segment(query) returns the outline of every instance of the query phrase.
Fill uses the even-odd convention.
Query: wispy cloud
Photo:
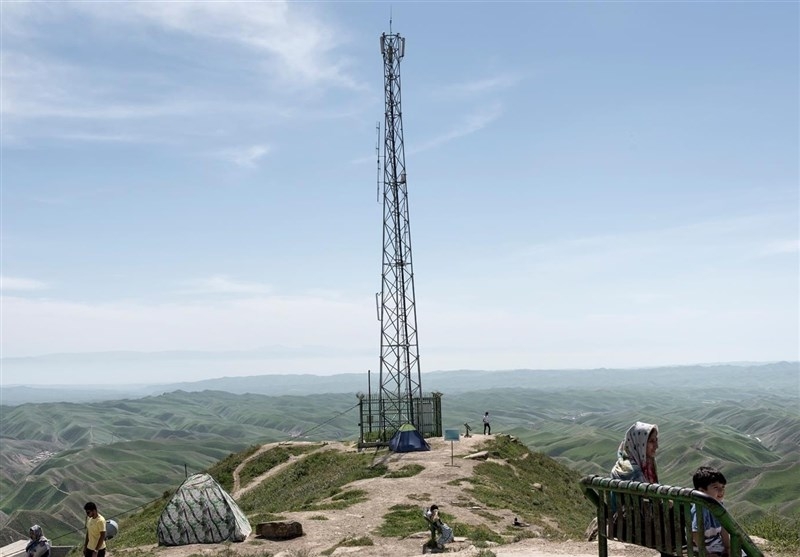
[[[521,76],[510,74],[504,74],[476,80],[450,84],[437,87],[432,91],[432,95],[436,98],[451,100],[456,99],[468,98],[497,92],[511,88],[521,81]]]
[[[333,51],[341,46],[343,33],[318,18],[311,7],[284,1],[270,2],[177,2],[133,3],[112,6],[92,4],[83,4],[83,9],[101,19],[126,19],[143,21],[188,35],[210,39],[223,43],[238,44],[264,56],[263,68],[280,76],[290,85],[299,84],[306,85],[325,84],[349,88],[362,88],[361,84],[350,74],[347,60],[333,55]]]
[[[714,251],[732,249],[738,252],[743,252],[742,237],[750,240],[750,236],[763,230],[777,219],[776,215],[752,215],[748,216],[714,219],[658,228],[645,228],[630,232],[561,239],[555,241],[529,245],[521,252],[514,253],[513,257],[525,256],[538,257],[547,254],[555,255],[560,258],[602,255],[608,256],[611,252],[629,256],[634,252],[644,252],[653,253],[667,246],[671,249],[685,252],[707,250]],[[789,240],[771,243],[764,252],[782,253],[798,249],[798,241]],[[752,246],[748,251],[756,249]]]
[[[165,135],[213,139],[210,135],[191,132],[202,122],[211,129],[227,127],[212,121],[224,114],[226,125],[238,118],[252,123],[253,112],[286,118],[296,114],[308,118],[330,88],[348,91],[344,109],[329,101],[321,118],[352,111],[352,91],[367,91],[367,87],[355,77],[354,65],[341,50],[348,36],[318,15],[315,5],[283,2],[154,2],[136,3],[77,2],[73,3],[4,5],[3,93],[4,141],[24,146],[27,138],[48,137],[77,141],[116,142],[163,141]],[[49,41],[59,28],[91,36],[106,54],[75,62],[63,41]],[[163,39],[155,42],[148,38],[155,29]],[[245,156],[238,164],[246,165],[258,159]],[[112,131],[97,126],[109,122],[116,128]],[[259,90],[258,101],[248,93]]]
[[[139,119],[191,114],[208,108],[206,104],[184,99],[178,100],[141,95],[137,100],[120,100],[131,95],[128,87],[131,76],[124,77],[111,69],[91,69],[42,55],[34,56],[7,47],[2,54],[4,97],[2,107],[2,115],[26,119],[39,118],[47,119],[55,118],[113,120]],[[113,75],[119,89],[127,89],[125,94],[106,84]]]
[[[252,168],[256,167],[258,162],[271,151],[270,145],[253,145],[246,147],[225,149],[217,153],[218,157],[231,162],[241,167]]]
[[[38,280],[18,277],[0,276],[0,290],[5,292],[10,291],[32,291],[43,290],[49,288],[47,284]]]
[[[273,289],[270,285],[262,283],[239,281],[225,275],[216,275],[188,282],[186,287],[180,291],[184,294],[244,294],[248,295],[255,294],[268,294],[272,293]]]
[[[502,115],[502,107],[500,103],[495,103],[490,106],[479,110],[473,113],[457,124],[448,131],[440,135],[423,142],[422,144],[413,145],[407,150],[407,154],[413,154],[429,150],[450,142],[477,132],[486,127]]]

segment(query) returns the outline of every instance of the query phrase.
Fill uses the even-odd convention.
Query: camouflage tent
[[[227,541],[238,542],[244,541],[252,530],[247,518],[230,495],[208,474],[203,473],[190,476],[181,485],[163,510],[158,521],[157,532],[159,545],[171,546],[204,543],[219,543]]]

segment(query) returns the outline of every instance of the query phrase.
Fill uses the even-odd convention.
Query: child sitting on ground
[[[692,529],[695,546],[699,547],[701,539],[704,539],[706,551],[709,557],[727,557],[730,552],[730,538],[728,532],[722,528],[719,522],[708,509],[702,508],[703,533],[699,531],[698,520],[696,505],[691,506]],[[725,492],[726,478],[718,469],[701,465],[693,475],[693,484],[694,488],[712,497],[722,504]]]

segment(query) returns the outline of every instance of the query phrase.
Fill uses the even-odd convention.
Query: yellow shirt
[[[87,549],[94,551],[98,551],[106,548],[105,539],[99,548],[98,543],[101,533],[106,531],[106,521],[104,517],[98,513],[97,518],[87,518],[86,525],[88,536],[88,540]]]

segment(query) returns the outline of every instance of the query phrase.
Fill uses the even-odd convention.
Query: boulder
[[[294,521],[272,521],[274,522],[259,523],[256,528],[257,535],[272,540],[285,540],[303,536],[303,531],[301,523]]]

